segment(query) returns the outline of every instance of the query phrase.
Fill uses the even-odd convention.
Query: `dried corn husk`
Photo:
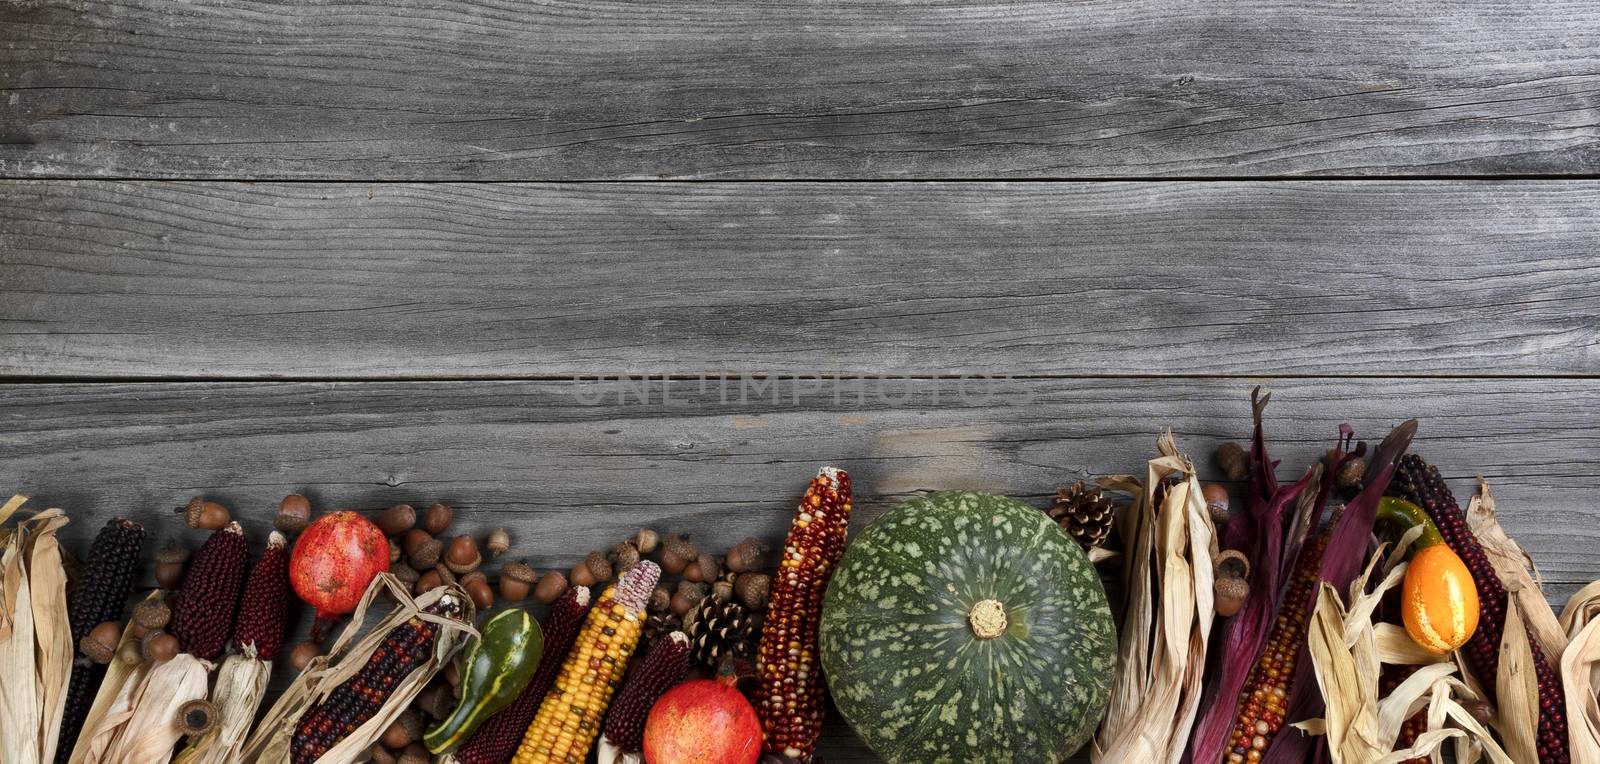
[[[1480,476],[1478,480],[1478,491],[1469,502],[1466,512],[1467,522],[1510,595],[1509,599],[1515,599],[1526,621],[1525,626],[1530,632],[1529,636],[1537,640],[1549,660],[1554,660],[1563,653],[1569,638],[1562,628],[1542,589],[1542,579],[1531,557],[1499,524],[1496,515],[1496,503],[1487,481]]]
[[[0,762],[32,762],[50,760],[54,757],[73,654],[67,610],[66,574],[56,532],[70,521],[60,509],[51,508],[21,522],[4,534],[4,546],[0,553],[0,643],[0,715]],[[21,508],[28,498],[19,494],[0,506],[0,523],[4,523]]]
[[[1472,697],[1466,686],[1452,676],[1458,669],[1443,657],[1419,651],[1401,629],[1385,624],[1376,629],[1370,618],[1386,592],[1400,583],[1408,566],[1401,561],[1402,551],[1409,546],[1412,535],[1385,558],[1382,547],[1372,556],[1366,568],[1351,584],[1348,609],[1332,586],[1322,583],[1308,631],[1307,646],[1316,678],[1325,700],[1325,717],[1295,724],[1309,733],[1325,735],[1333,764],[1397,764],[1408,759],[1426,756],[1436,758],[1445,741],[1456,741],[1458,762],[1476,761],[1479,749],[1497,764],[1511,764],[1512,760],[1457,700]],[[1379,698],[1379,681],[1382,663],[1425,664],[1386,697]],[[1407,749],[1393,750],[1404,721],[1426,707],[1427,730]],[[1369,593],[1366,586],[1381,563],[1384,577]]]
[[[175,764],[222,764],[239,760],[245,740],[268,685],[273,664],[256,659],[254,647],[247,647],[244,653],[230,654],[220,667],[210,698],[218,711],[218,722],[213,729],[188,744],[174,759]]]
[[[306,710],[360,670],[390,631],[414,616],[440,625],[431,659],[402,680],[380,711],[317,761],[330,764],[365,760],[368,749],[454,655],[476,634],[472,601],[459,586],[453,585],[432,590],[414,599],[407,588],[387,572],[373,579],[348,624],[325,656],[314,657],[289,688],[277,700],[245,743],[243,759],[260,764],[288,764],[295,725]],[[399,604],[370,629],[362,630],[368,608],[384,592]],[[460,617],[453,617],[421,612],[444,597],[454,597],[463,604]]]
[[[1600,705],[1596,688],[1600,681],[1600,616],[1600,580],[1584,587],[1569,599],[1560,617],[1561,624],[1571,640],[1560,660],[1560,672],[1564,686],[1569,734],[1569,747],[1573,764],[1600,764]]]
[[[177,710],[187,702],[206,697],[209,676],[214,664],[182,652],[170,660],[154,665],[137,685],[125,693],[101,721],[96,731],[97,736],[108,730],[112,732],[109,744],[95,755],[85,758],[89,764],[143,764],[171,759],[173,749],[183,734],[177,722]]]
[[[154,664],[148,661],[135,665],[129,664],[117,659],[110,663],[85,719],[83,730],[68,760],[68,764],[82,764],[94,757],[102,756],[116,732],[116,728],[108,728],[99,742],[94,741],[101,722],[116,705],[131,694],[142,682]],[[138,641],[131,623],[125,627],[118,644],[118,653],[128,643]],[[147,596],[145,601],[162,601],[167,592],[158,590]]]
[[[1158,439],[1159,457],[1148,462],[1145,482],[1126,476],[1101,480],[1102,486],[1129,492],[1138,497],[1120,520],[1124,548],[1123,571],[1129,590],[1110,708],[1091,746],[1092,762],[1177,762],[1182,756],[1198,709],[1209,637],[1214,617],[1213,564],[1216,533],[1191,460],[1179,453],[1169,430]],[[1167,490],[1159,508],[1155,503],[1156,489],[1168,475],[1177,475],[1181,481]]]

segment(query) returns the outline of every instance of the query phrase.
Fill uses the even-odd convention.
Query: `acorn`
[[[188,527],[195,529],[216,530],[227,526],[232,520],[228,509],[219,503],[206,500],[202,497],[196,495],[183,507],[176,508],[176,512],[183,516]]]
[[[526,598],[537,581],[537,573],[523,561],[511,561],[502,566],[499,584],[499,593],[501,598],[510,601],[520,601]]]
[[[667,611],[670,606],[671,598],[671,593],[663,586],[658,585],[653,590],[647,602],[647,613],[654,614],[659,614]]]
[[[390,552],[390,565],[391,569],[397,565],[404,556],[403,550],[398,539],[389,536],[388,541]]]
[[[446,662],[441,672],[442,677],[453,687],[458,686],[461,682],[461,678],[459,662],[454,660]]]
[[[419,572],[408,564],[400,563],[402,564],[393,564],[389,572],[402,582],[408,585],[414,585],[420,576]]]
[[[722,562],[718,556],[706,554],[700,554],[693,563],[687,566],[684,572],[684,576],[688,581],[709,583],[716,581],[722,574]]]
[[[759,612],[766,609],[770,596],[771,576],[764,573],[748,572],[740,574],[735,580],[734,585],[735,595],[741,603],[751,610]]]
[[[107,621],[97,625],[79,641],[79,650],[95,664],[104,665],[109,664],[115,657],[122,630],[120,624],[114,621]]]
[[[458,582],[473,601],[478,610],[482,611],[491,608],[494,602],[494,594],[493,589],[489,584],[485,575],[480,571],[475,570],[464,574]]]
[[[1229,497],[1227,489],[1219,483],[1207,483],[1202,486],[1202,496],[1212,519],[1215,525],[1223,525],[1228,521]]]
[[[144,657],[141,645],[139,640],[130,640],[123,643],[118,649],[116,655],[117,659],[130,666],[136,666],[140,664],[144,661]]]
[[[497,558],[510,550],[511,538],[508,530],[502,527],[498,527],[490,531],[486,540],[485,545],[491,559]]]
[[[442,681],[435,681],[426,687],[419,696],[416,707],[424,713],[435,719],[443,719],[448,717],[453,711],[455,704],[453,694],[450,689],[450,685]]]
[[[162,600],[146,599],[135,606],[132,613],[132,621],[146,630],[164,629],[171,617],[171,608]]]
[[[375,520],[375,524],[386,534],[392,536],[399,535],[414,528],[417,520],[415,508],[410,505],[401,503],[382,511]]]
[[[397,760],[394,754],[380,742],[372,744],[368,752],[372,764],[397,764]]]
[[[706,598],[706,587],[702,584],[682,580],[678,585],[677,589],[670,602],[670,609],[674,614],[681,618],[685,616]]]
[[[436,566],[443,551],[443,544],[424,530],[415,528],[406,532],[402,540],[402,547],[410,565],[420,571],[428,570]]]
[[[1358,488],[1363,484],[1365,469],[1365,461],[1359,458],[1351,458],[1340,467],[1335,477],[1335,484],[1340,488],[1349,490]]]
[[[438,575],[443,585],[450,585],[458,583],[459,579],[457,575],[445,564],[441,563],[434,568],[434,572]]]
[[[734,581],[731,577],[731,573],[718,578],[715,582],[711,584],[711,596],[715,599],[721,602],[731,602],[734,598]]]
[[[612,548],[608,558],[616,571],[626,571],[638,562],[641,558],[640,552],[634,541],[630,540],[619,543]]]
[[[150,632],[143,638],[141,646],[146,659],[159,663],[169,660],[179,652],[179,644],[176,637],[162,630],[155,630]]]
[[[664,539],[661,544],[661,566],[666,573],[673,574],[684,573],[688,564],[695,561],[698,556],[698,552],[693,543],[687,535],[677,534],[671,534]]]
[[[445,555],[445,564],[453,572],[459,575],[476,570],[482,564],[482,557],[475,539],[468,535],[457,535],[450,543]]]
[[[1229,480],[1237,482],[1243,481],[1249,477],[1249,458],[1247,452],[1237,443],[1229,441],[1223,443],[1216,448],[1214,454],[1215,462]]]
[[[430,758],[430,753],[421,743],[413,742],[402,751],[397,760],[397,764],[429,764]]]
[[[191,737],[202,735],[212,730],[216,726],[218,715],[217,710],[214,704],[204,698],[189,701],[180,706],[176,714],[175,721],[177,727],[181,730],[183,734]]]
[[[407,708],[386,729],[380,738],[380,742],[385,746],[392,749],[400,749],[421,737],[423,725],[420,715],[417,711]]]
[[[415,595],[419,596],[424,593],[446,585],[439,572],[443,568],[435,568],[420,573],[418,578],[413,585],[413,591]]]
[[[766,547],[759,540],[752,537],[748,537],[728,551],[725,564],[728,569],[738,573],[743,573],[762,569]]]
[[[154,557],[154,573],[159,586],[166,589],[176,589],[181,583],[190,554],[186,548],[173,544],[168,544],[157,552]]]
[[[560,571],[552,570],[544,574],[539,580],[534,593],[535,597],[539,602],[548,605],[553,603],[568,591],[569,585],[567,580]]]
[[[438,536],[448,529],[453,519],[453,511],[448,505],[441,503],[434,503],[424,513],[422,519],[422,528],[430,535]]]
[[[610,580],[613,574],[612,566],[605,556],[597,551],[593,551],[572,569],[571,578],[573,584],[592,587]]]
[[[636,534],[633,540],[634,545],[639,552],[643,555],[648,555],[654,553],[659,546],[660,538],[657,532],[648,528],[641,528]]]
[[[1248,599],[1250,592],[1248,580],[1250,572],[1249,560],[1238,550],[1226,550],[1218,556],[1215,565],[1215,579],[1214,583],[1215,601],[1214,610],[1220,616],[1229,617],[1239,612]]]
[[[289,656],[289,662],[296,671],[303,671],[312,659],[322,654],[321,647],[314,641],[305,641],[295,646]]]
[[[310,523],[311,506],[309,501],[305,496],[298,494],[289,494],[281,500],[278,512],[273,521],[274,528],[287,536],[297,535]]]

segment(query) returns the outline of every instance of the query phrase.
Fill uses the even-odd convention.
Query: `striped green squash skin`
[[[975,492],[939,492],[901,503],[861,532],[848,547],[825,596],[820,637],[821,662],[837,708],[873,751],[892,764],[1056,764],[1080,748],[1091,737],[1108,703],[1115,662],[1116,636],[1103,586],[1083,551],[1039,510],[1010,498]],[[992,616],[1004,612],[1004,627]]]
[[[425,732],[423,742],[431,753],[449,753],[464,744],[482,723],[515,700],[531,681],[542,656],[544,635],[538,623],[525,609],[512,607],[490,618],[481,628],[480,637],[471,642],[461,665],[462,684],[460,700],[450,716]]]

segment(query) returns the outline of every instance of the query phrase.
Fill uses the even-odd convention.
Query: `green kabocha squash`
[[[491,618],[482,626],[480,638],[470,643],[462,665],[462,692],[459,702],[450,716],[425,732],[424,743],[431,752],[438,754],[451,752],[469,739],[478,726],[500,710],[514,701],[531,680],[542,656],[543,638],[539,625],[526,610],[517,608],[504,611]]]
[[[899,504],[862,531],[848,547],[824,598],[819,655],[836,707],[870,747],[890,764],[1057,764],[1082,746],[1093,733],[1108,703],[1118,644],[1103,586],[1082,549],[1040,510],[1009,498],[975,492],[939,492]]]

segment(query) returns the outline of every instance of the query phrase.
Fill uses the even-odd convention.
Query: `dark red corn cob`
[[[689,669],[689,641],[684,632],[674,631],[656,643],[645,656],[640,666],[622,687],[606,718],[603,729],[605,737],[613,745],[627,753],[642,750],[646,718],[651,708],[661,695],[681,681]]]
[[[583,586],[574,586],[556,602],[541,623],[544,639],[544,650],[533,678],[514,702],[486,720],[453,755],[459,764],[507,764],[512,758],[535,717],[544,698],[554,684],[591,608],[590,590]]]
[[[1381,668],[1380,683],[1380,697],[1386,697],[1417,670],[1417,666],[1398,664],[1383,664]],[[1398,750],[1412,746],[1419,735],[1426,731],[1425,711],[1420,711],[1405,719],[1393,749]],[[1416,757],[1400,764],[1428,764],[1428,757]]]
[[[1407,454],[1401,461],[1388,491],[1423,508],[1439,530],[1446,543],[1465,563],[1477,586],[1480,604],[1480,616],[1478,628],[1463,649],[1488,694],[1495,698],[1499,660],[1498,652],[1504,631],[1508,593],[1469,526],[1464,513],[1436,468],[1415,454]],[[1538,751],[1541,764],[1566,764],[1570,761],[1564,695],[1559,678],[1546,659],[1537,640],[1530,640],[1539,692],[1540,712],[1537,734]]]
[[[438,624],[413,616],[392,630],[368,658],[364,666],[320,701],[307,709],[298,721],[290,744],[292,764],[312,764],[377,713],[404,679],[430,658],[439,629]],[[424,610],[428,613],[454,615],[460,611],[460,604],[453,596],[446,596]]]
[[[234,640],[238,648],[262,661],[273,661],[282,649],[287,618],[289,581],[288,576],[288,554],[285,536],[275,530],[270,536],[266,549],[251,570],[245,586],[234,631]]]
[[[86,566],[69,603],[69,620],[74,648],[97,624],[120,620],[135,582],[145,530],[138,524],[122,518],[107,521],[92,544]],[[66,762],[75,745],[93,698],[106,671],[105,667],[93,663],[79,653],[72,666],[61,725],[56,762]]]
[[[193,556],[177,595],[168,629],[178,640],[183,651],[203,660],[214,660],[220,656],[226,646],[238,604],[249,554],[242,529],[236,521],[216,530]]]
[[[769,605],[758,650],[758,685],[755,708],[763,726],[764,750],[805,762],[811,759],[824,717],[824,687],[817,644],[823,594],[842,554],[851,507],[851,484],[848,474],[841,470],[825,466],[811,482],[796,512],[777,572],[772,581]]]

